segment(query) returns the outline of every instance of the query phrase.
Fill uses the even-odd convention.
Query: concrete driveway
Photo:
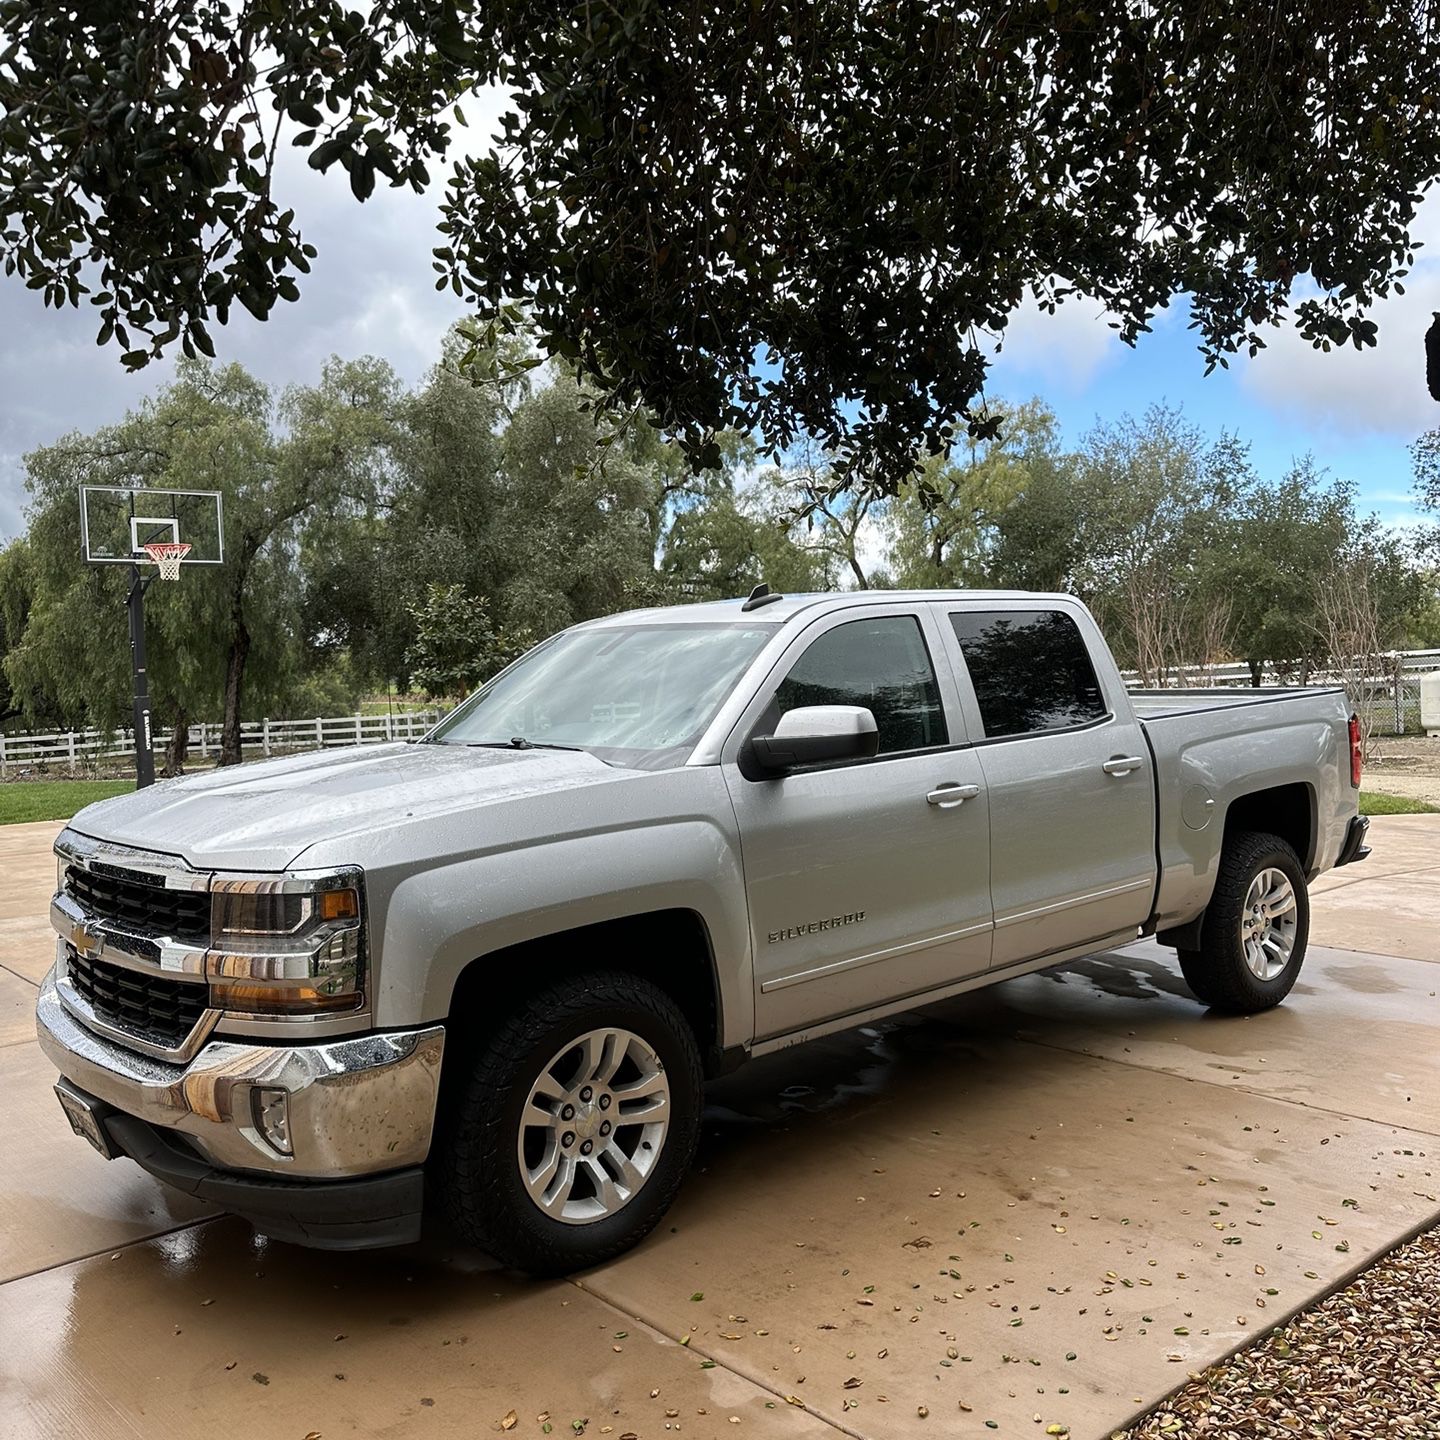
[[[0,1389],[0,1435],[189,1437],[210,1432],[265,1437],[545,1435],[871,1437],[1108,1434],[1194,1372],[1301,1308],[1440,1212],[1440,815],[1377,819],[1371,860],[1317,884],[1312,957],[1289,1003],[1259,1018],[1215,1018],[1189,999],[1168,952],[1142,944],[758,1062],[714,1089],[700,1162],[663,1230],[633,1255],[569,1282],[527,1283],[436,1242],[392,1254],[326,1255],[255,1240],[245,1226],[168,1195],[127,1161],[107,1165],[67,1132],[30,1029],[34,987],[47,964],[52,825],[0,827]]]

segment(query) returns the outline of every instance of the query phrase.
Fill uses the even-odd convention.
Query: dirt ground
[[[1440,739],[1423,736],[1373,737],[1372,752],[1365,769],[1365,788],[1440,805]]]
[[[605,1435],[617,1440],[730,1437],[1108,1436],[1206,1368],[1328,1293],[1440,1215],[1440,816],[1377,817],[1371,859],[1316,884],[1311,959],[1288,1003],[1260,1017],[1215,1017],[1192,1001],[1167,951],[1142,943],[766,1059],[711,1088],[700,1161],[662,1230],[630,1256],[567,1281],[531,1283],[436,1235],[404,1251],[335,1256],[275,1244],[158,1186],[128,1161],[103,1162],[68,1131],[32,1032],[34,990],[50,961],[51,824],[0,829],[0,1366],[0,1436],[173,1437],[243,1433],[248,1439]]]

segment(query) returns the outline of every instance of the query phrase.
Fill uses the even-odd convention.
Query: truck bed
[[[1168,689],[1133,689],[1128,692],[1137,718],[1146,721],[1290,701],[1343,692],[1340,686],[1267,686],[1263,687],[1203,687]]]
[[[1297,845],[1307,869],[1315,870],[1332,865],[1355,806],[1355,792],[1349,783],[1348,704],[1342,687],[1275,686],[1259,688],[1210,688],[1129,691],[1129,698],[1153,757],[1156,780],[1157,853],[1161,878],[1155,908],[1160,929],[1197,914],[1208,899],[1232,803],[1261,791],[1271,796],[1262,820],[1284,835],[1286,805],[1300,806],[1316,837],[1313,846]]]

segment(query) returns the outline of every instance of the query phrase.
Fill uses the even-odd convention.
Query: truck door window
[[[1100,720],[1108,713],[1098,680],[1083,638],[1072,616],[1060,611],[953,611],[950,616],[978,701],[987,739],[1065,728]]]
[[[948,743],[948,735],[934,669],[916,617],[890,616],[851,621],[829,630],[811,643],[779,686],[768,716],[772,722],[785,712],[805,705],[861,705],[873,713],[878,728],[880,754],[917,750]]]

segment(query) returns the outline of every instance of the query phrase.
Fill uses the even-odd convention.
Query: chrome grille
[[[155,1045],[171,1048],[179,1047],[200,1020],[207,1004],[207,986],[198,983],[184,982],[119,966],[82,954],[69,944],[65,945],[67,981],[101,1020],[135,1033]]]
[[[132,932],[147,935],[207,940],[210,930],[210,895],[204,890],[166,889],[161,878],[140,872],[102,866],[86,869],[73,865],[67,868],[65,888],[88,914]]]

